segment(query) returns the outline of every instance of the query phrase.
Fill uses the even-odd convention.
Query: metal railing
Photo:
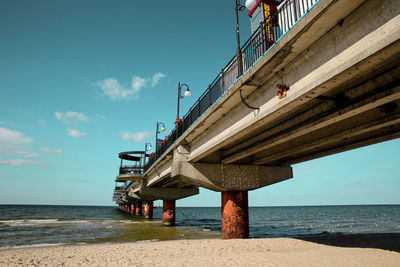
[[[155,153],[151,154],[148,161],[144,167],[144,173],[151,167],[158,158],[162,156],[173,143],[202,115],[239,79],[241,75],[247,71],[285,34],[301,19],[303,15],[309,11],[319,0],[286,0],[277,7],[276,11],[264,20],[257,29],[245,43],[241,48],[242,66],[243,73],[238,73],[238,69],[236,56],[228,63],[184,116],[181,123],[173,130]]]
[[[120,166],[119,173],[120,175],[125,174],[143,174],[144,167],[142,166],[122,166],[121,168]]]

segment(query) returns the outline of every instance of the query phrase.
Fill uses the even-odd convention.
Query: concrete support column
[[[135,205],[133,202],[130,206],[130,213],[131,213],[135,214]]]
[[[249,238],[249,226],[248,203],[248,191],[222,191],[221,194],[221,208],[222,228],[221,230],[223,239],[228,239]]]
[[[167,226],[171,226],[175,225],[175,200],[163,200],[163,210],[162,221],[163,225]]]
[[[144,215],[146,219],[152,219],[153,217],[153,201],[145,201]]]
[[[139,201],[135,203],[135,211],[136,209],[135,213],[136,215],[141,216],[142,214],[142,201]]]

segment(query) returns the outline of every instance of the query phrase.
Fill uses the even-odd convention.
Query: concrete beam
[[[340,121],[344,120],[393,101],[400,99],[400,86],[396,86],[391,88],[383,90],[371,96],[331,113],[326,116],[318,118],[307,124],[301,123],[296,127],[291,127],[291,131],[285,131],[285,133],[279,134],[255,143],[241,151],[238,151],[232,155],[223,159],[222,163],[231,163],[254,154],[261,151],[301,136],[331,125]]]
[[[158,199],[167,200],[175,200],[199,194],[199,189],[197,188],[155,188],[142,186],[139,192],[139,195],[143,197],[143,199],[150,199],[154,200]]]
[[[260,166],[244,165],[222,164],[196,163],[189,163],[185,158],[185,154],[181,153],[186,149],[181,146],[174,151],[174,163],[171,169],[171,177],[178,179],[190,184],[203,187],[216,191],[245,191],[260,188],[275,183],[286,180],[293,177],[292,168],[284,166]]]
[[[312,153],[313,150],[316,149],[342,142],[342,141],[353,137],[358,136],[381,129],[387,127],[398,124],[400,124],[400,114],[394,114],[378,120],[369,122],[356,127],[351,128],[347,130],[321,138],[315,140],[315,141],[294,147],[291,149],[284,150],[282,153],[275,153],[254,161],[252,162],[256,165],[260,165],[275,161],[293,155],[305,153]],[[354,125],[358,122],[353,122]]]
[[[232,142],[245,134],[245,130],[251,128],[265,118],[269,117],[273,113],[279,113],[275,111],[281,110],[286,106],[291,106],[290,109],[301,104],[302,97],[326,82],[330,81],[340,74],[344,73],[353,66],[384,49],[386,47],[397,42],[400,34],[400,15],[395,17],[357,41],[350,45],[340,53],[328,60],[313,71],[306,75],[301,79],[291,84],[290,94],[282,101],[273,99],[260,106],[260,110],[256,117],[252,112],[242,117],[240,121],[233,122],[231,126],[223,129],[215,130],[215,134],[204,143],[198,143],[192,154],[190,161],[197,161],[206,156],[223,147],[226,142]],[[323,87],[316,95],[323,93]]]
[[[153,165],[151,172],[148,172],[145,176],[146,181],[147,179],[147,186],[152,186],[166,179],[170,176],[171,167],[172,163],[172,158],[171,158],[163,164],[162,165],[158,164],[157,165]]]
[[[117,181],[133,181],[140,180],[144,177],[143,176],[142,174],[121,174],[123,175],[118,175],[116,178]]]
[[[395,139],[400,138],[400,131],[397,131],[397,132],[384,135],[380,135],[374,138],[369,138],[365,140],[358,141],[358,142],[347,145],[347,144],[341,147],[331,149],[319,152],[314,154],[299,158],[285,162],[287,164],[294,164],[319,158],[354,149],[359,148],[378,143]]]

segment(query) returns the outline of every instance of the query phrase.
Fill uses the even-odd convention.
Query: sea
[[[221,209],[216,207],[176,207],[176,227],[162,227],[162,208],[154,208],[154,219],[150,220],[124,212],[113,206],[67,206],[45,205],[0,205],[0,250],[19,248],[40,247],[102,243],[139,242],[148,242],[166,240],[220,238],[221,224]],[[250,238],[269,238],[345,234],[349,234],[400,233],[400,205],[356,205],[352,206],[312,206],[280,207],[249,207]]]

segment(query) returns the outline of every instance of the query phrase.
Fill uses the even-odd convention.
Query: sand
[[[218,239],[186,240],[108,244],[103,244],[23,249],[0,251],[0,266],[46,266],[169,266],[308,266],[400,266],[400,252],[373,248],[361,248],[330,246],[292,238],[278,238],[273,239],[222,240]]]

